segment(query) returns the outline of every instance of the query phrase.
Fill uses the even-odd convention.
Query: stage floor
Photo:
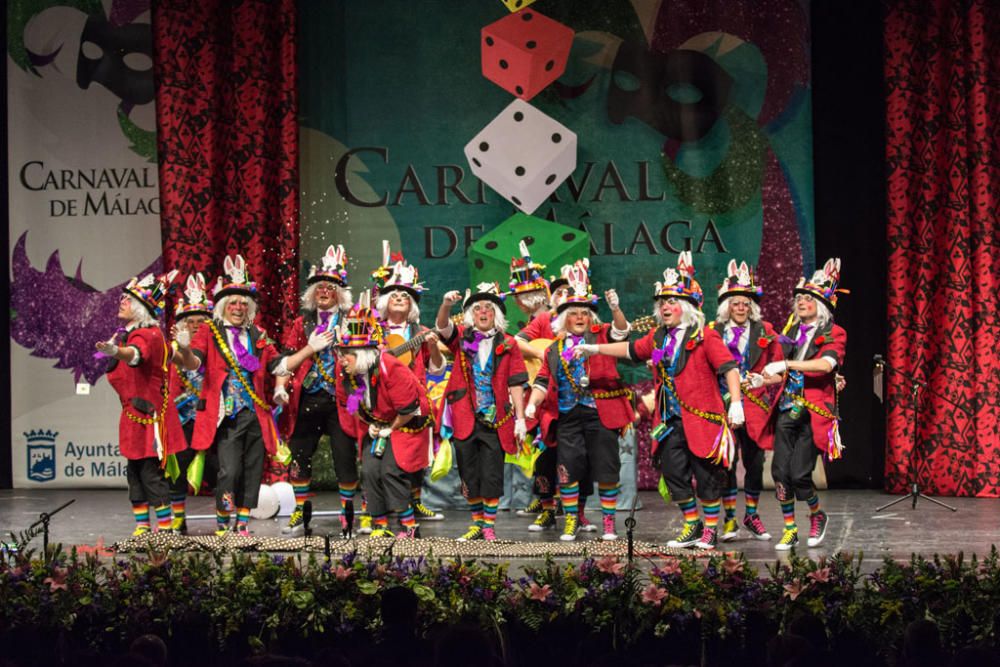
[[[806,547],[804,537],[809,529],[805,503],[797,503],[801,540],[797,553],[814,558],[839,551],[864,552],[864,571],[876,568],[884,557],[907,560],[912,553],[927,555],[962,552],[982,556],[989,553],[991,545],[1000,543],[1000,503],[995,499],[941,498],[958,510],[953,512],[920,498],[914,511],[909,499],[879,513],[874,509],[898,497],[867,490],[823,491],[820,499],[831,520],[824,544],[812,549]],[[41,512],[51,511],[72,498],[76,502],[51,518],[50,539],[65,546],[112,544],[128,538],[134,526],[125,490],[13,490],[0,490],[0,533],[6,543],[11,535],[26,529],[39,518]],[[640,492],[644,508],[636,513],[635,541],[664,544],[677,534],[682,518],[674,505],[666,505],[655,492]],[[764,496],[761,503],[760,514],[773,537],[771,541],[752,540],[744,530],[738,539],[720,544],[720,550],[742,552],[759,568],[785,556],[773,548],[781,532],[781,513],[774,498]],[[499,539],[534,543],[558,541],[558,533],[551,530],[539,534],[527,531],[533,518],[502,511],[496,520]],[[448,509],[445,521],[425,522],[421,527],[422,537],[445,538],[459,536],[467,527],[468,513]],[[251,531],[258,537],[278,537],[285,518],[278,520],[251,520]],[[339,520],[333,516],[318,516],[311,523],[316,535],[339,532]],[[211,497],[189,498],[188,515],[209,515],[215,511]],[[323,492],[313,499],[316,510],[337,509],[337,495]],[[212,520],[189,521],[190,535],[211,535],[215,524]],[[599,533],[580,534],[578,542],[599,540]],[[624,513],[619,512],[618,533],[625,538]],[[600,514],[590,509],[588,517],[599,523]],[[742,519],[742,495],[738,505],[737,518]],[[41,545],[41,535],[31,542],[38,549]]]

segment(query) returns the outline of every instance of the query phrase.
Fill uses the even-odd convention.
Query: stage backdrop
[[[814,268],[813,205],[808,3],[791,0],[717,1],[540,0],[529,7],[569,26],[576,33],[565,74],[530,102],[579,135],[577,170],[534,214],[556,225],[589,231],[595,293],[615,286],[630,317],[650,313],[652,286],[681,250],[692,249],[710,318],[716,307],[716,290],[730,257],[757,265],[766,291],[764,315],[779,324],[787,317],[791,289],[801,274]],[[301,252],[304,262],[315,261],[330,243],[344,243],[350,256],[351,283],[361,286],[380,259],[380,240],[387,239],[418,268],[429,289],[421,303],[424,322],[429,324],[445,291],[469,286],[467,247],[514,213],[513,206],[471,175],[462,147],[515,98],[481,75],[480,29],[508,13],[500,2],[346,2],[302,3],[300,19],[300,68],[302,223]],[[700,103],[699,129],[674,122],[680,105]],[[559,238],[561,233],[539,228],[536,237]],[[658,105],[648,102],[659,90],[669,93]],[[850,277],[850,258],[845,258],[845,276]]]
[[[7,7],[8,154],[11,269],[10,275],[12,448],[13,483],[17,487],[123,486],[125,461],[117,450],[118,398],[103,377],[106,361],[93,359],[95,341],[107,338],[117,327],[116,313],[122,285],[132,275],[157,270],[160,259],[159,203],[154,131],[152,45],[147,2],[9,0]]]

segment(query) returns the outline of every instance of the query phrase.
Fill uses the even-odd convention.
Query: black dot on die
[[[492,37],[486,36],[485,41],[488,46],[492,46],[494,45],[494,41]]]
[[[523,0],[516,0],[515,4],[515,8],[519,8],[522,6],[523,2]]]
[[[562,138],[560,133],[553,133],[551,137],[551,141],[554,143],[560,143]]]
[[[545,183],[546,185],[550,185],[554,182],[556,178],[556,174],[552,174],[546,178]]]
[[[472,158],[472,160],[473,164],[477,167],[481,167],[482,165],[476,158]]]
[[[517,325],[519,329],[523,329],[526,325],[527,324],[523,321],[519,320],[517,323]]]
[[[526,42],[526,48],[530,49],[534,49],[537,45],[537,42],[534,40],[530,40]]]
[[[489,145],[486,141],[479,143],[479,147],[480,151],[485,152],[489,150]]]
[[[545,68],[546,71],[550,71],[554,68],[555,64],[554,60],[551,60],[546,63]]]
[[[514,115],[513,117],[516,122],[519,122],[523,120],[524,116],[523,112],[517,111]]]
[[[525,168],[522,166],[517,166],[515,169],[515,174],[518,176],[523,176],[525,173]]]
[[[511,200],[515,205],[520,206],[522,202],[515,196],[511,196]]]
[[[482,269],[484,265],[484,264],[482,260],[478,258],[474,260],[474,264],[477,269]]]
[[[503,69],[508,69],[509,65],[506,60],[502,59],[499,62],[499,66]]]
[[[518,95],[522,95],[524,92],[523,88],[519,85],[515,87],[516,92]]]
[[[561,238],[564,242],[569,242],[575,239],[576,235],[572,232],[568,232],[564,234],[563,234]]]
[[[484,245],[487,249],[491,250],[495,249],[498,245],[496,241],[489,241]]]
[[[533,17],[533,14],[530,12],[524,12],[522,15],[522,20],[526,21],[530,21]]]
[[[535,238],[532,236],[527,236],[522,240],[524,240],[526,245],[530,246],[531,245],[535,242]]]

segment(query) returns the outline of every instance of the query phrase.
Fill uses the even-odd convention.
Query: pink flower
[[[543,602],[551,595],[551,587],[547,584],[540,587],[535,582],[531,582],[528,591],[528,595],[529,599],[535,600]]]
[[[60,589],[64,590],[68,590],[68,585],[66,584],[67,570],[62,568],[55,568],[53,571],[53,576],[47,577],[42,582],[50,585],[50,592]]]
[[[657,568],[656,573],[662,576],[667,576],[680,573],[681,571],[680,561],[675,558],[665,558],[663,567]]]
[[[823,567],[825,568],[818,569],[812,572],[808,573],[807,577],[816,583],[825,583],[829,581],[830,575],[830,567]]]
[[[803,584],[800,579],[795,579],[789,584],[785,584],[783,588],[785,591],[784,595],[788,597],[793,601],[808,588],[808,583]]]
[[[667,591],[651,583],[643,590],[641,596],[643,602],[658,607],[660,606],[662,602],[668,595]]]
[[[607,555],[598,560],[596,564],[597,569],[607,574],[620,575],[625,568],[625,564],[620,562],[616,556],[611,555]]]
[[[722,569],[729,575],[733,575],[739,572],[742,572],[744,567],[744,561],[735,558],[729,557],[722,563]]]
[[[351,569],[343,567],[341,564],[336,567],[335,574],[337,581],[343,581],[349,578],[353,573]]]

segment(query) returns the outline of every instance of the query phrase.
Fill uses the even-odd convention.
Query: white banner
[[[93,359],[95,341],[107,339],[119,325],[115,318],[122,283],[160,263],[159,191],[155,151],[155,117],[149,1],[68,0],[58,6],[35,0],[8,0],[8,144],[10,247],[12,462],[14,487],[124,487],[125,459],[118,453],[117,430],[121,404],[104,377],[105,360]]]

